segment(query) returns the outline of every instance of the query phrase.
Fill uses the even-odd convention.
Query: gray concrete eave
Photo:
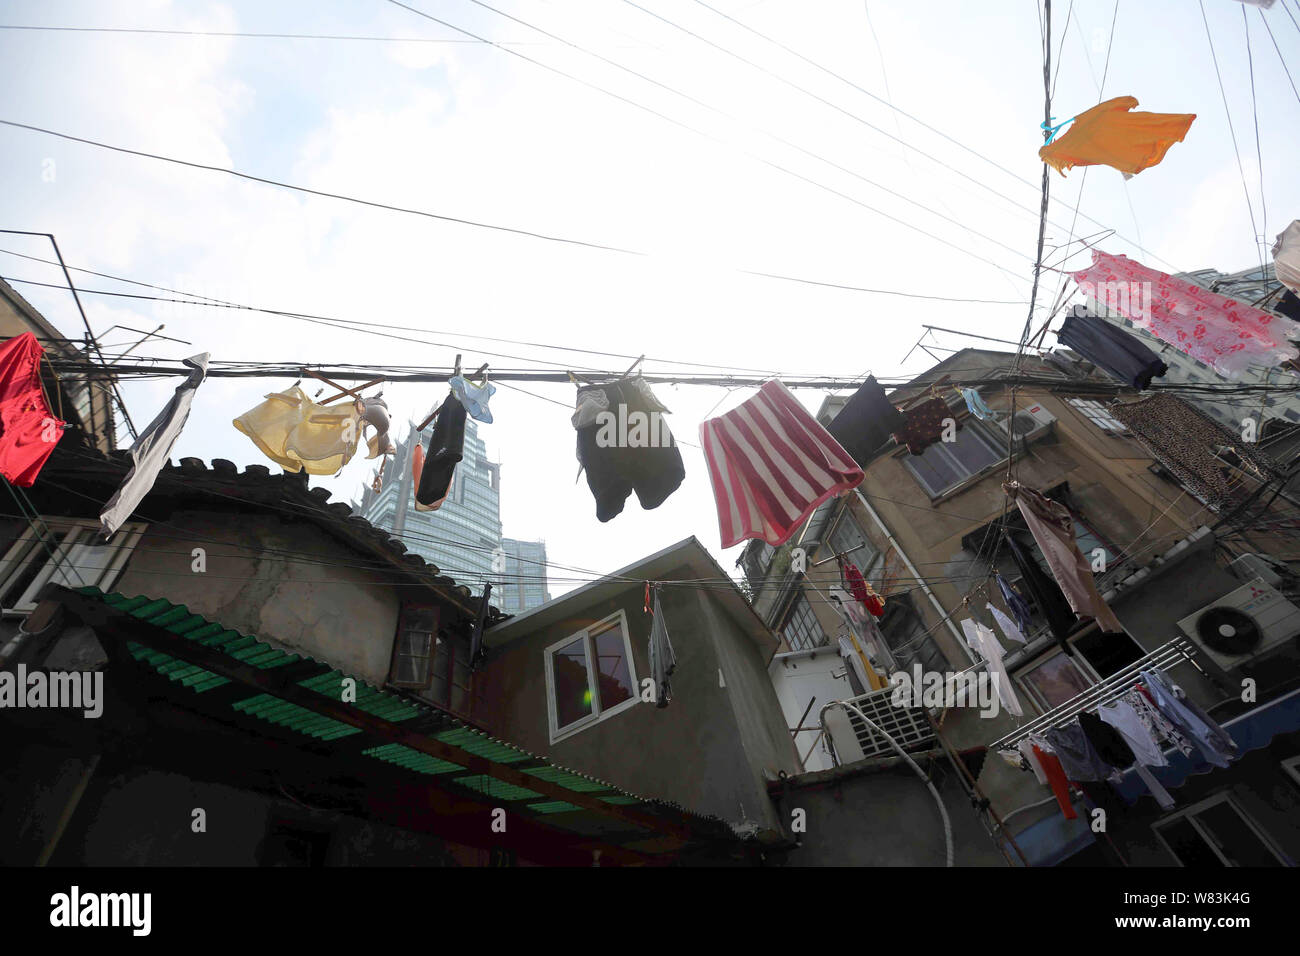
[[[691,580],[700,578],[732,581],[698,540],[692,536],[625,567],[521,614],[510,618],[484,632],[484,643],[489,647],[499,647],[544,627],[571,617],[583,607],[613,598],[625,592],[643,589],[645,581]],[[781,642],[756,613],[742,592],[734,584],[713,588],[707,593],[718,601],[737,625],[754,641],[769,663]]]

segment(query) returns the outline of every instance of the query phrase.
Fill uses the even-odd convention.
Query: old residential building
[[[1158,771],[1179,802],[1166,814],[1126,777],[1124,794],[1135,801],[1112,818],[1107,839],[1099,839],[1080,818],[1067,822],[1047,789],[989,752],[977,772],[980,799],[990,801],[983,821],[1011,861],[1177,864],[1228,850],[1254,860],[1292,861],[1300,855],[1293,759],[1298,750],[1296,633],[1300,633],[1300,586],[1287,560],[1291,508],[1281,496],[1267,519],[1260,519],[1259,482],[1225,459],[1238,478],[1238,493],[1220,512],[1197,499],[1107,412],[1110,385],[1096,373],[1028,357],[1019,370],[1034,381],[1017,391],[1015,477],[1070,507],[1082,549],[1105,564],[1099,585],[1128,633],[1103,635],[1090,625],[1076,626],[1067,655],[1038,617],[1026,647],[1003,640],[1006,665],[1026,715],[986,718],[970,707],[931,712],[950,755],[1013,740],[1043,714],[1069,715],[1111,682],[1134,679],[1137,668],[1160,665],[1238,738],[1244,753],[1228,770],[1189,764]],[[770,671],[805,768],[813,778],[837,762],[816,715],[832,700],[853,697],[883,720],[896,720],[895,736],[917,753],[935,748],[935,725],[893,713],[881,692],[864,686],[835,643],[843,621],[826,598],[840,578],[833,554],[847,554],[886,599],[880,670],[956,672],[984,667],[964,639],[959,621],[968,616],[992,625],[986,603],[1006,609],[990,575],[997,569],[1015,586],[1019,575],[1002,541],[1004,530],[1033,548],[1033,540],[1001,487],[1007,471],[1009,389],[995,383],[1010,372],[1012,355],[967,348],[889,396],[900,407],[936,395],[946,398],[960,431],[917,456],[891,444],[866,463],[866,478],[855,491],[822,507],[794,542],[777,550],[752,542],[741,559],[758,612],[783,638]],[[1259,614],[1259,642],[1234,655],[1216,636],[1204,611],[1217,607]],[[866,767],[892,753],[858,721],[855,741],[831,732],[834,749],[866,754]],[[981,389],[997,420],[976,421],[952,386],[972,380],[990,383]],[[864,787],[860,819],[870,819],[880,805]],[[807,551],[806,573],[791,570],[793,546]],[[827,399],[819,417],[830,422],[844,400]],[[1254,679],[1257,697],[1241,701],[1242,678]]]
[[[741,840],[724,823],[570,770],[525,748],[538,739],[501,740],[504,719],[494,725],[472,657],[482,630],[501,619],[482,600],[299,475],[273,475],[267,467],[186,459],[165,469],[131,521],[106,543],[97,536],[97,512],[127,470],[125,459],[61,444],[27,495],[33,518],[10,515],[0,525],[0,594],[4,609],[5,673],[72,674],[102,681],[91,715],[85,707],[5,708],[0,732],[8,759],[0,773],[0,853],[5,863],[250,865],[443,864],[666,864],[705,856],[712,861],[746,860]]]

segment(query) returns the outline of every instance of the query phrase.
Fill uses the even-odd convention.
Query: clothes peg
[[[643,353],[623,374],[623,378],[629,377],[632,373],[645,359],[645,355]]]
[[[443,403],[440,403],[417,428],[417,432],[422,432],[436,418],[440,411]]]

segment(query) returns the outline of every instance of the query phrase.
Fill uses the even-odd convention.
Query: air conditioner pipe
[[[864,714],[857,706],[844,701],[833,701],[823,706],[819,713],[819,722],[824,733],[833,740],[827,729],[825,722],[825,713],[831,707],[838,705],[855,713],[866,725],[870,730],[884,738],[898,754],[913,770],[927,787],[938,806],[943,825],[946,853],[946,866],[951,869],[954,865],[954,851],[951,824],[946,808],[940,795],[932,782],[924,772],[912,759],[895,739]]]

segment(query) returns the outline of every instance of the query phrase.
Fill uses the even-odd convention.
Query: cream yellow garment
[[[1078,115],[1065,133],[1039,151],[1040,158],[1062,174],[1073,166],[1108,165],[1129,176],[1160,162],[1173,144],[1184,139],[1196,115],[1131,112],[1139,103],[1133,96],[1121,96],[1102,103]]]
[[[317,405],[299,387],[295,386],[283,392],[268,394],[265,401],[234,420],[234,426],[249,437],[265,455],[289,472],[305,471],[316,476],[337,473],[355,454],[360,433],[359,416],[352,402],[330,407]]]

